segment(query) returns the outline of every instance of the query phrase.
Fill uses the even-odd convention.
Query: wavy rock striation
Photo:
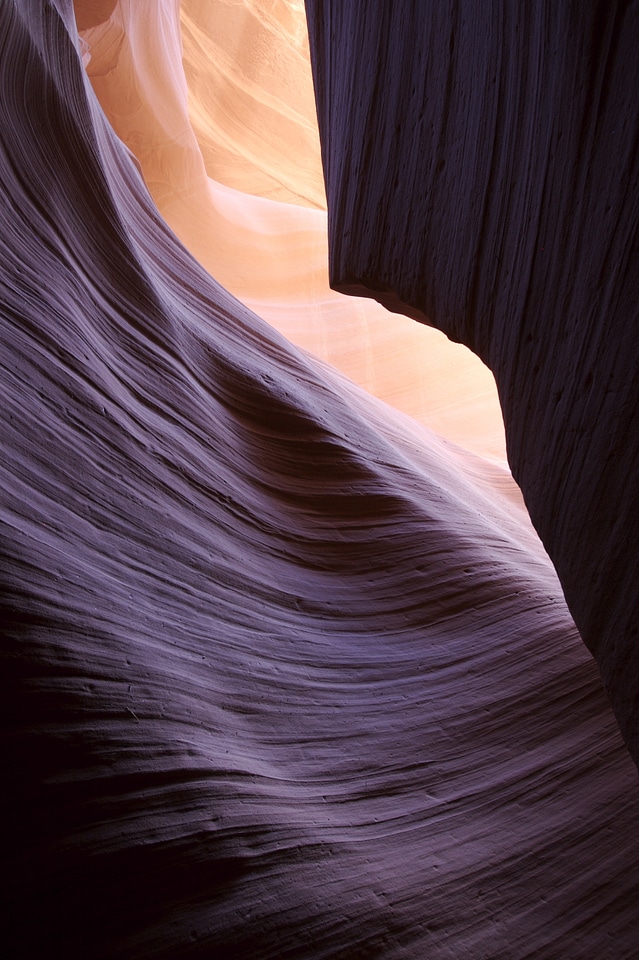
[[[97,98],[116,133],[136,156],[148,188],[163,218],[195,257],[227,289],[296,344],[328,361],[369,391],[467,448],[506,463],[503,423],[491,372],[469,351],[447,340],[440,332],[390,313],[370,299],[346,297],[331,290],[327,279],[327,212],[280,200],[311,196],[323,187],[310,64],[299,33],[306,35],[306,17],[297,0],[244,0],[240,3],[163,0],[120,0],[105,21],[81,32],[84,60]],[[254,141],[265,128],[278,148],[274,152],[262,141],[259,159]],[[77,21],[84,23],[90,4],[76,0]]]
[[[86,77],[70,5],[22,0],[0,5],[0,181],[1,575],[2,638],[4,917],[0,942],[5,957],[171,958],[388,957],[631,958],[636,948],[636,906],[639,890],[638,785],[594,666],[568,615],[553,569],[499,468],[454,447],[370,397],[323,363],[301,352],[220,287],[187,252],[159,217],[130,154],[108,125]]]
[[[639,164],[636,92],[639,87],[639,7],[627,2],[570,4],[448,3],[433,7],[409,1],[376,5],[309,0],[307,5],[328,198],[331,276],[334,288],[374,297],[389,307],[434,325],[474,350],[495,373],[505,420],[509,460],[536,527],[556,567],[572,614],[588,647],[594,652],[625,739],[636,760],[639,756],[639,552],[639,410],[636,385],[639,372]]]
[[[308,36],[303,0],[242,0],[182,0],[180,7],[182,57],[188,85],[189,113],[208,174],[212,179],[250,194],[325,210],[326,204],[311,70],[309,66]]]

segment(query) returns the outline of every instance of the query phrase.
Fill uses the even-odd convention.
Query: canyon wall
[[[297,345],[332,364],[369,391],[464,447],[506,463],[503,425],[492,374],[469,350],[450,343],[442,333],[389,313],[372,300],[349,298],[331,290],[328,282],[326,210],[308,207],[323,200],[322,174],[304,10],[298,0],[280,0],[276,3],[180,0],[120,0],[105,20],[80,31],[84,62],[99,102],[115,132],[134,154],[159,212],[192,254],[225,287]],[[75,7],[80,23],[85,23],[94,4],[76,0]]]
[[[224,958],[509,958],[630,960],[635,955],[639,866],[639,784],[593,663],[565,607],[559,582],[503,467],[453,444],[364,391],[330,365],[294,345],[209,275],[163,220],[134,155],[112,128],[84,68],[92,54],[63,0],[22,0],[0,3],[0,594],[3,793],[0,824],[3,859],[0,952],[6,958]],[[175,50],[175,6],[147,4],[147,32]],[[117,22],[124,5],[87,4],[81,33]],[[167,89],[168,104],[180,103],[185,88],[179,72]],[[127,93],[137,110],[139,85]]]
[[[585,642],[595,656],[627,744],[636,760],[639,755],[639,392],[639,125],[637,116],[639,9],[636,3],[526,4],[451,1],[433,6],[408,0],[385,4],[308,0],[307,7],[328,201],[331,284],[338,290],[374,297],[388,307],[437,327],[476,352],[494,372],[505,421],[509,461],[536,527],[556,567],[569,606]]]

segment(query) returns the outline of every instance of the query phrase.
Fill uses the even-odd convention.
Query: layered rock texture
[[[502,420],[491,373],[468,352],[457,349],[439,332],[416,325],[404,317],[392,316],[373,301],[348,298],[331,290],[328,283],[326,211],[314,208],[323,201],[323,184],[304,10],[300,3],[230,2],[224,0],[155,2],[120,0],[105,21],[80,31],[86,68],[99,101],[116,133],[134,153],[159,211],[181,240],[218,281],[298,345],[336,366],[370,392],[470,449],[506,463]],[[78,23],[84,27],[91,4],[77,1]]]
[[[431,5],[408,0],[371,6],[363,1],[310,0],[307,4],[328,197],[331,277],[335,289],[364,294],[437,327],[479,354],[495,374],[505,419],[509,459],[535,525],[557,569],[569,606],[585,641],[595,655],[627,743],[639,758],[639,390],[639,126],[637,103],[639,84],[639,6],[628,2],[566,4],[467,2]]]
[[[3,957],[132,958],[569,958],[618,960],[636,955],[639,884],[639,786],[597,671],[568,613],[555,573],[504,467],[455,444],[368,393],[327,362],[295,345],[208,274],[159,214],[163,204],[188,226],[187,207],[251,140],[228,136],[219,171],[199,141],[179,60],[179,17],[175,4],[77,4],[39,0],[0,3],[0,352],[2,704],[3,712],[3,915],[0,948]],[[252,233],[281,218],[321,224],[304,175],[287,196],[239,197],[243,170],[235,183],[212,181],[213,199],[226,198],[238,230],[259,209],[269,210]],[[302,259],[291,258],[291,295],[281,263],[276,294],[256,285],[254,297],[285,324],[306,301],[296,285]],[[245,3],[246,15],[293,32],[300,4]],[[244,275],[268,276],[246,227]],[[216,238],[220,263],[232,263],[233,217]],[[271,192],[278,158],[266,149],[259,189]],[[315,327],[343,298],[316,297]],[[191,39],[198,35],[198,4],[185,4]],[[135,114],[139,141],[124,143]],[[356,354],[354,334],[341,353]]]

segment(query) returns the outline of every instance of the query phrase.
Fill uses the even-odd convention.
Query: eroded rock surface
[[[623,733],[635,759],[639,758],[639,488],[639,234],[639,172],[637,100],[639,85],[639,9],[636,3],[526,4],[475,2],[429,4],[402,0],[393,4],[308,0],[307,5],[328,198],[331,280],[336,289],[375,297],[389,307],[431,324],[473,349],[495,373],[505,420],[510,467],[523,492],[534,523],[554,563],[580,633],[596,658]]]
[[[227,0],[187,0],[121,0],[110,16],[95,28],[81,31],[84,58],[94,91],[114,131],[133,152],[160,213],[188,249],[223,286],[300,347],[329,362],[366,389],[466,448],[506,463],[503,424],[492,373],[469,351],[450,342],[439,332],[390,313],[370,299],[346,297],[330,289],[328,280],[326,211],[307,207],[312,197],[324,196],[310,64],[301,34],[306,35],[306,17],[298,0],[247,0],[229,4]],[[85,0],[76,0],[76,12],[86,18]],[[263,130],[268,130],[268,141],[256,148]]]
[[[132,156],[106,120],[81,63],[84,54],[68,4],[22,0],[0,4],[0,324],[1,647],[3,911],[0,946],[3,957],[162,958],[478,957],[629,960],[635,953],[639,875],[639,785],[591,659],[576,633],[550,563],[499,467],[454,447],[359,389],[334,370],[293,346],[209,277],[160,218]]]

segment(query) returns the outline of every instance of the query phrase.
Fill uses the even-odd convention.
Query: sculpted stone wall
[[[362,0],[306,0],[328,200],[331,283],[337,290],[374,297],[386,306],[433,325],[472,348],[494,371],[504,415],[509,459],[535,525],[557,569],[572,614],[599,667],[628,746],[639,757],[639,169],[637,95],[639,87],[639,6],[625,2],[566,4],[469,2],[428,4],[405,0],[370,5]]]
[[[506,462],[503,425],[492,374],[471,352],[450,342],[439,331],[412,323],[407,317],[389,314],[371,299],[346,297],[331,290],[328,283],[326,211],[308,207],[325,200],[304,9],[299,0],[243,0],[239,3],[222,0],[121,0],[101,23],[80,31],[84,62],[98,100],[115,132],[134,154],[159,213],[199,262],[227,289],[296,344],[327,361],[369,391],[466,448]],[[99,13],[88,0],[76,0],[75,9],[80,24]]]
[[[593,663],[565,607],[557,577],[503,468],[454,445],[366,392],[328,364],[290,342],[207,273],[167,225],[140,171],[146,167],[160,200],[203,168],[187,123],[175,0],[82,4],[82,37],[64,0],[8,0],[0,4],[0,762],[2,772],[0,957],[16,960],[62,956],[66,960],[313,960],[372,957],[388,960],[558,960],[635,960],[639,890],[639,783]],[[142,164],[113,127],[126,130],[135,113]],[[94,91],[101,84],[118,89],[111,121]],[[149,156],[164,118],[170,155]],[[152,81],[159,58],[166,111]],[[85,71],[93,49],[94,82]]]

